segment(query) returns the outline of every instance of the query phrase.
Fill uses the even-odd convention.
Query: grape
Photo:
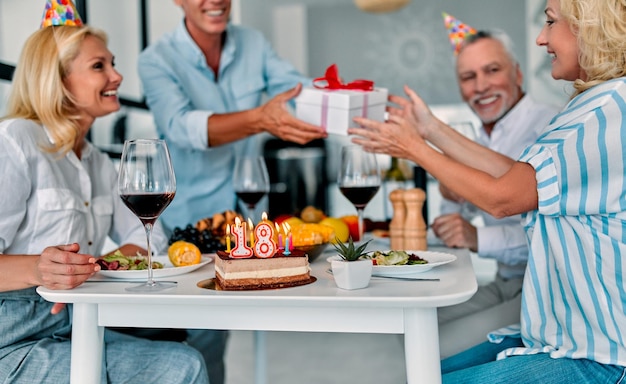
[[[173,233],[169,240],[169,245],[177,241],[186,241],[194,244],[199,248],[202,253],[214,253],[218,250],[224,249],[218,237],[214,236],[210,229],[206,229],[201,231],[189,224],[185,228],[175,227]]]

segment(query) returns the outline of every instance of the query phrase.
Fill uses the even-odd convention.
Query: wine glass
[[[168,148],[164,140],[154,139],[125,140],[121,160],[118,181],[118,191],[122,200],[144,225],[147,242],[147,267],[148,277],[146,282],[141,285],[125,288],[130,291],[149,292],[170,288],[176,285],[172,282],[158,282],[153,279],[151,237],[153,226],[157,219],[174,198],[176,190],[176,182]]]
[[[357,210],[358,216],[359,240],[363,240],[364,227],[363,222],[363,210],[380,188],[381,180],[380,173],[375,154],[363,151],[362,146],[352,145],[342,147],[340,168],[338,174],[338,185],[342,194],[354,205]]]
[[[255,207],[262,197],[269,193],[270,188],[269,175],[264,158],[260,156],[243,156],[236,159],[233,178],[234,182],[234,189],[238,198],[246,204],[248,211],[248,215],[254,216]]]

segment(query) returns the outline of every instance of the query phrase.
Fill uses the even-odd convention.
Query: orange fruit
[[[200,263],[201,259],[201,252],[197,246],[191,243],[184,241],[175,241],[168,249],[168,257],[170,261],[175,267],[186,266],[192,265]]]
[[[350,233],[348,225],[341,219],[332,217],[326,217],[319,222],[319,224],[326,225],[333,228],[334,232],[334,236],[330,241],[334,243],[338,242],[345,242],[348,240]]]

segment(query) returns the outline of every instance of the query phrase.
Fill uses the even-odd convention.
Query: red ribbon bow
[[[314,87],[321,89],[328,89],[333,90],[342,89],[355,90],[372,91],[374,87],[374,81],[360,79],[344,84],[339,76],[338,72],[338,68],[336,64],[332,64],[332,65],[328,67],[325,73],[325,76],[314,79],[313,83]],[[327,85],[323,86],[315,83],[325,81]]]

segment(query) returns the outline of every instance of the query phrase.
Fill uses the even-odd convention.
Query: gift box
[[[295,98],[296,108],[296,116],[303,121],[325,128],[329,134],[347,135],[347,128],[356,126],[353,120],[354,117],[363,117],[379,121],[384,121],[388,91],[384,88],[374,88],[373,82],[366,80],[356,80],[350,83],[344,84],[339,77],[336,65],[332,65],[327,69],[325,77],[314,79],[314,87],[304,87],[299,95]],[[326,83],[320,86],[322,82]]]

